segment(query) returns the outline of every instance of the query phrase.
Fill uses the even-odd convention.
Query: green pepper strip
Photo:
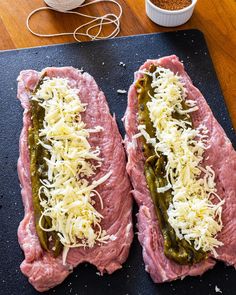
[[[43,249],[47,251],[52,251],[55,258],[61,253],[63,247],[56,232],[44,232],[39,225],[39,220],[41,216],[42,209],[39,198],[38,193],[41,185],[40,179],[45,179],[47,176],[47,171],[48,169],[47,164],[44,158],[49,158],[49,152],[38,143],[39,137],[39,131],[43,126],[43,121],[45,114],[44,110],[37,101],[31,100],[30,105],[32,124],[28,131],[28,138],[30,157],[31,185],[32,183],[32,195],[34,211],[36,231],[40,242]],[[41,223],[44,228],[51,228],[51,218],[44,216]],[[40,85],[37,85],[34,92],[36,92]],[[42,198],[46,198],[42,191],[41,196]],[[38,84],[43,83],[41,78]],[[52,237],[50,243],[49,240],[50,236]]]
[[[174,230],[169,223],[167,211],[172,200],[172,189],[162,193],[157,193],[157,188],[159,188],[167,185],[167,181],[165,177],[166,172],[165,169],[167,158],[161,154],[157,156],[152,145],[151,144],[147,144],[144,138],[142,138],[143,151],[146,158],[144,171],[147,183],[155,208],[156,213],[164,241],[164,252],[165,256],[179,264],[183,265],[186,264],[195,264],[206,258],[206,253],[201,250],[195,250],[194,246],[190,244],[184,239],[180,240],[176,235]],[[138,80],[136,84],[138,95],[138,121],[140,125],[145,125],[147,133],[152,137],[155,137],[155,130],[149,117],[149,111],[147,107],[147,104],[151,99],[148,93],[154,96],[154,92],[151,86],[152,78],[148,75],[144,75],[144,77]],[[191,119],[189,115],[180,115],[176,113],[172,116],[177,119],[188,120],[191,124]],[[156,68],[153,64],[148,71],[154,72]],[[187,108],[186,104],[183,103],[183,109]]]

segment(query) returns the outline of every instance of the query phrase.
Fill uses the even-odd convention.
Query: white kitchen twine
[[[67,10],[71,10],[77,8],[86,1],[84,0],[44,0],[45,3],[49,6],[55,9],[63,11]]]
[[[72,35],[76,41],[81,42],[78,36],[86,36],[90,38],[90,40],[94,40],[114,38],[119,34],[120,30],[120,21],[122,14],[122,8],[120,4],[115,0],[95,0],[88,3],[82,4],[85,0],[43,0],[51,7],[41,7],[32,11],[27,18],[26,25],[29,31],[33,34],[40,37],[52,37],[61,36]],[[72,14],[84,17],[91,19],[91,20],[79,26],[72,32],[66,32],[51,34],[44,34],[38,33],[32,30],[30,26],[30,20],[33,15],[38,12],[45,10],[51,10],[61,12],[61,13]],[[85,14],[80,13],[76,11],[68,11],[76,8],[84,7],[96,4],[102,2],[109,2],[115,4],[119,9],[118,15],[112,13],[108,13],[104,15],[100,16],[93,16]],[[113,25],[114,29],[111,33],[101,37],[102,28],[107,25]],[[95,28],[98,28],[96,33],[92,35],[91,30]],[[87,26],[85,33],[80,31]]]

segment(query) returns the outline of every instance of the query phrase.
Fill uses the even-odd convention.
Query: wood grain
[[[236,0],[223,0],[219,1],[211,0],[199,0],[196,7],[193,15],[189,22],[177,28],[180,29],[187,29],[196,28],[201,30],[204,34],[206,38],[213,61],[233,123],[236,128],[236,25]],[[54,44],[74,41],[72,36],[65,36],[49,38],[40,38],[33,35],[26,29],[25,22],[28,15],[32,10],[45,5],[43,0],[36,0],[32,1],[26,0],[17,0],[13,1],[5,0],[1,0],[0,7],[0,50],[38,46],[50,44]],[[158,26],[149,20],[145,12],[145,0],[118,0],[123,8],[123,14],[121,24],[121,36],[176,30],[176,28],[166,28]],[[70,16],[52,12],[43,12],[33,18],[33,28],[44,33],[50,32],[54,33],[63,31],[67,32],[72,31],[77,27],[84,22],[84,18],[76,16]],[[98,15],[110,11],[115,8],[110,4],[97,4],[96,7],[80,9],[86,13]]]

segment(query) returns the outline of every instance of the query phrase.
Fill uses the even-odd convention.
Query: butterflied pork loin
[[[204,154],[204,165],[212,166],[216,175],[215,181],[218,195],[225,200],[222,215],[223,228],[216,238],[224,244],[215,250],[217,253],[216,258],[209,254],[208,258],[194,265],[180,265],[169,259],[164,255],[163,248],[163,237],[157,219],[154,206],[148,189],[144,172],[144,166],[145,160],[142,149],[142,144],[140,138],[132,137],[139,133],[138,128],[138,102],[137,91],[135,83],[142,75],[139,71],[135,75],[135,82],[130,88],[128,95],[128,106],[124,118],[124,123],[126,131],[125,144],[128,157],[127,171],[130,176],[133,186],[133,195],[139,207],[139,211],[137,217],[138,237],[143,249],[143,255],[146,271],[149,272],[154,282],[161,282],[170,281],[190,275],[193,276],[202,274],[207,270],[213,268],[216,262],[216,259],[224,261],[226,264],[236,266],[236,154],[229,139],[220,125],[214,117],[212,112],[206,101],[201,93],[197,88],[193,86],[192,82],[185,70],[183,65],[175,55],[153,60],[148,60],[141,66],[140,70],[148,70],[152,64],[166,68],[179,75],[187,90],[187,99],[196,101],[199,109],[191,114],[194,128],[197,128],[200,124],[204,124],[209,130],[207,142],[209,147]]]
[[[129,193],[131,189],[129,180],[125,168],[125,153],[122,144],[122,139],[119,133],[115,119],[110,114],[106,99],[102,91],[100,91],[95,81],[89,74],[81,72],[71,67],[66,67],[62,68],[48,68],[43,71],[49,79],[54,77],[65,78],[69,81],[69,86],[77,90],[81,102],[87,104],[86,110],[83,114],[83,119],[86,124],[86,128],[93,128],[98,125],[103,128],[103,132],[91,133],[89,138],[89,142],[92,147],[100,147],[101,154],[103,161],[102,165],[94,179],[95,180],[100,178],[109,171],[113,173],[106,182],[98,186],[97,190],[102,197],[103,203],[103,210],[98,206],[98,210],[104,217],[101,223],[101,227],[112,237],[107,243],[97,244],[91,248],[78,247],[69,250],[65,266],[62,261],[62,254],[55,258],[49,253],[43,250],[41,246],[36,232],[32,196],[30,169],[30,159],[28,145],[28,130],[31,125],[30,106],[29,100],[35,87],[39,81],[41,73],[33,70],[22,71],[18,78],[18,96],[24,109],[23,123],[23,127],[20,138],[20,156],[18,162],[18,172],[22,190],[22,196],[25,212],[24,218],[21,222],[18,229],[18,238],[20,246],[24,252],[25,258],[20,267],[23,274],[29,278],[29,282],[39,291],[45,291],[61,283],[78,264],[85,262],[95,265],[101,273],[107,272],[110,274],[121,267],[127,258],[133,235],[131,210],[132,212],[132,200]]]

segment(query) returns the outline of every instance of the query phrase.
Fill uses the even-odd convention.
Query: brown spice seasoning
[[[160,8],[167,10],[179,10],[184,8],[192,4],[192,0],[151,0],[152,3]]]

